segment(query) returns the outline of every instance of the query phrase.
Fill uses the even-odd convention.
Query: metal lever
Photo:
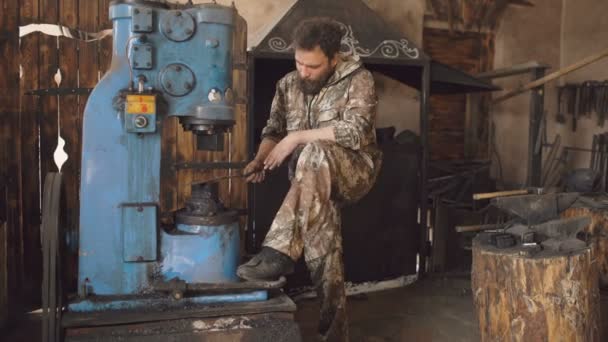
[[[257,172],[261,171],[263,171],[259,169],[255,169],[251,171],[246,173],[233,175],[223,176],[217,177],[209,180],[197,182],[193,182],[192,184],[199,184],[203,183],[216,182],[222,180],[234,178],[247,177]]]

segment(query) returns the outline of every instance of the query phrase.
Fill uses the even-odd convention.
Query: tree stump
[[[591,224],[584,230],[589,236],[590,245],[594,248],[594,254],[597,258],[599,273],[599,277],[600,287],[604,288],[608,288],[608,209],[603,209],[588,207],[572,207],[562,213],[562,218],[585,216],[591,216]]]
[[[532,256],[525,253],[525,247],[517,246],[500,250],[478,236],[473,240],[472,290],[479,321],[481,341],[516,341],[520,342],[537,341],[579,341],[583,342],[600,341],[600,302],[597,265],[593,255],[594,251],[590,246],[574,252],[566,253],[542,251]]]

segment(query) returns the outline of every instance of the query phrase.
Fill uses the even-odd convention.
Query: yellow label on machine
[[[127,95],[126,113],[131,114],[156,114],[155,101],[155,96],[151,95]]]

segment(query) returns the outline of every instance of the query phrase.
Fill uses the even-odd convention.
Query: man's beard
[[[302,79],[299,73],[297,78],[298,82],[298,85],[301,91],[306,95],[315,95],[319,93],[321,89],[325,86],[330,77],[334,73],[334,68],[331,68],[317,80],[307,79]]]

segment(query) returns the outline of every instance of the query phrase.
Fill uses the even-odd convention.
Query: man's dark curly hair
[[[343,31],[339,23],[327,17],[313,17],[300,22],[294,31],[293,38],[295,48],[307,50],[313,50],[318,44],[320,48],[329,59],[333,58],[339,51],[341,46],[341,39],[343,35]]]

